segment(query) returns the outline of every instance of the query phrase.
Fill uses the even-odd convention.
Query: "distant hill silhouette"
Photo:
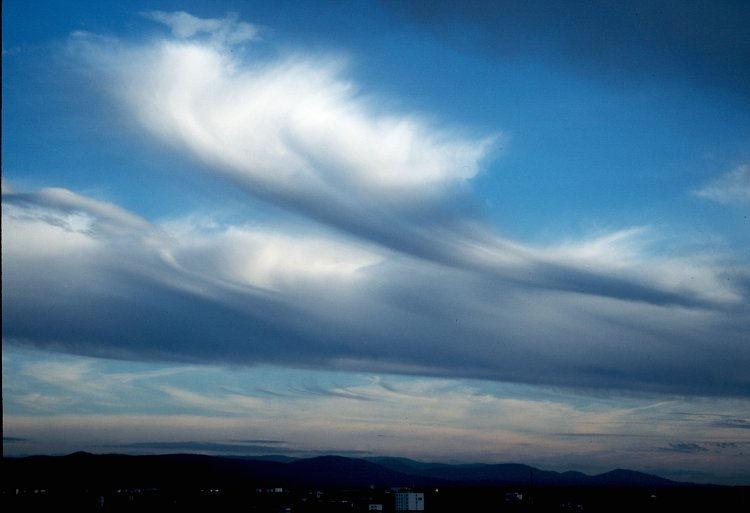
[[[527,485],[531,483],[537,486],[650,487],[675,487],[688,485],[644,473],[620,469],[592,476],[577,472],[561,472],[546,471],[522,464],[455,464],[425,463],[403,458],[367,458],[363,459],[329,456],[299,459],[277,458],[227,457],[185,454],[135,456],[114,454],[97,455],[79,452],[65,456],[38,456],[3,459],[3,487],[61,487],[78,488],[82,486],[107,488],[184,487],[194,486],[207,487],[246,486],[250,483],[260,486],[409,486],[418,487],[452,485]]]
[[[457,464],[427,463],[419,462],[405,458],[374,457],[366,459],[396,471],[463,484],[514,484],[523,485],[531,483],[542,486],[679,486],[688,484],[673,481],[653,475],[629,470],[618,469],[602,474],[591,476],[576,471],[558,472],[541,470],[527,465],[511,463],[497,464]]]

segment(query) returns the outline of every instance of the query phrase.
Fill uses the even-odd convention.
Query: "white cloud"
[[[194,228],[183,227],[179,232],[179,244],[177,260],[182,266],[199,269],[202,274],[223,279],[230,283],[243,284],[270,290],[283,290],[294,291],[312,284],[327,284],[333,288],[362,278],[367,267],[382,262],[384,257],[380,252],[336,238],[316,235],[289,234],[263,229],[231,226],[217,232],[208,234]]]
[[[115,232],[120,235],[135,234],[142,235],[149,232],[153,228],[150,223],[143,218],[113,204],[84,196],[62,188],[45,188],[30,194],[13,194],[14,201],[19,204],[36,207],[25,211],[29,213],[34,212],[44,214],[46,208],[55,210],[59,213],[67,214],[69,221],[66,225],[70,231],[85,231],[90,228],[100,232],[111,233]],[[97,223],[96,227],[88,227],[86,222]],[[12,193],[11,189],[3,192]]]
[[[216,42],[227,45],[233,45],[260,39],[260,30],[257,26],[238,20],[237,14],[231,13],[220,19],[214,18],[202,18],[194,16],[183,11],[170,12],[158,11],[150,11],[142,13],[144,17],[168,26],[174,36],[181,39],[187,39],[199,35],[208,35]]]
[[[220,396],[203,394],[177,387],[164,385],[158,388],[159,391],[168,395],[171,400],[182,406],[187,406],[192,410],[196,409],[233,414],[243,414],[247,415],[256,414],[268,414],[273,407],[273,405],[266,402],[261,399],[237,394],[224,394]]]
[[[654,243],[655,236],[647,226],[616,231],[584,240],[577,240],[546,248],[538,255],[540,260],[555,264],[563,264],[585,272],[596,273],[614,280],[618,279],[635,284],[647,285],[663,291],[667,291],[721,303],[733,303],[742,300],[743,290],[726,278],[726,264],[721,257],[711,253],[676,256],[655,253],[649,250]]]
[[[416,197],[422,199],[475,176],[496,137],[465,138],[455,129],[437,127],[418,116],[376,108],[342,72],[342,62],[331,58],[296,55],[269,60],[241,59],[223,48],[198,43],[169,41],[125,50],[92,42],[84,54],[112,78],[111,86],[151,132],[186,149],[211,165],[212,171],[230,177],[258,195],[269,195],[286,203],[313,203],[317,209],[329,203],[345,212],[354,208],[354,198],[362,209],[373,203],[389,210],[397,200],[413,202]]]
[[[695,192],[696,195],[722,204],[750,205],[750,165],[744,164],[720,176],[709,182]]]

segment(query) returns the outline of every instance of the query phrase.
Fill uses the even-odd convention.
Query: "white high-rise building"
[[[398,492],[394,494],[395,500],[395,511],[424,511],[424,493],[408,492]]]

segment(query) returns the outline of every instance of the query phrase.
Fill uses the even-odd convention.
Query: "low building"
[[[383,511],[383,505],[381,504],[369,504],[368,509],[368,511]]]
[[[424,494],[415,492],[398,492],[394,494],[395,506],[395,511],[424,511]]]
[[[518,492],[507,492],[504,497],[505,503],[512,504],[519,504],[523,502],[524,497],[522,493]]]

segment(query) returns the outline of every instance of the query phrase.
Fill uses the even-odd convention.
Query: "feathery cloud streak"
[[[695,192],[697,196],[711,200],[722,204],[731,205],[750,206],[750,165],[745,164],[723,174],[706,184]]]
[[[183,220],[155,225],[117,207],[66,191],[45,190],[35,193],[7,193],[3,195],[4,339],[71,352],[117,358],[241,364],[272,363],[293,366],[487,379],[581,387],[603,387],[688,393],[747,395],[750,354],[744,337],[748,324],[747,306],[734,301],[711,308],[689,308],[523,286],[512,280],[487,280],[484,274],[432,263],[374,245],[320,231],[315,235],[241,225],[208,227]],[[570,254],[607,253],[605,242],[545,250],[549,258],[568,259]],[[638,268],[651,264],[646,260],[629,264]],[[700,279],[700,266],[687,267]]]

